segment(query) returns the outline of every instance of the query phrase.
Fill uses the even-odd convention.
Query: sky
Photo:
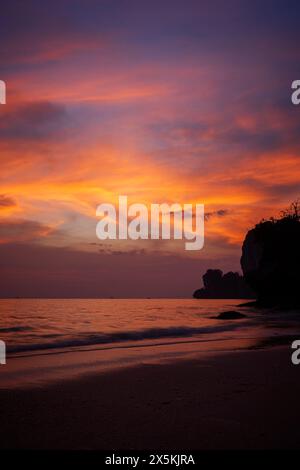
[[[300,77],[299,19],[300,5],[298,1],[190,0],[56,0],[32,1],[12,0],[1,5],[0,26],[0,77],[7,85],[7,105],[0,105],[0,297],[189,297],[202,283],[201,277],[207,268],[240,271],[241,246],[246,233],[262,218],[277,215],[299,196],[300,108],[291,104],[291,83]],[[100,241],[96,236],[96,207],[102,203],[117,203],[118,195],[127,195],[129,203],[205,203],[205,247],[200,251],[186,252],[181,241],[148,240],[130,241]]]

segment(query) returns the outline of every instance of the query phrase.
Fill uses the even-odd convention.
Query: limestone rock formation
[[[289,211],[280,218],[263,221],[255,226],[256,227],[248,232],[244,241],[242,249],[241,265],[245,279],[255,292],[257,296],[258,303],[263,306],[300,306],[300,217],[298,212],[293,205],[293,212]]]

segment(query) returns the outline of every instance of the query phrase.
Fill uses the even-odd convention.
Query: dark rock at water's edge
[[[245,318],[247,316],[237,311],[224,311],[226,312],[222,312],[216,317],[219,319],[229,320]]]
[[[225,274],[219,269],[210,269],[202,276],[204,287],[195,291],[193,295],[194,298],[203,299],[250,299],[255,297],[253,292],[249,286],[246,283],[243,277],[238,272],[229,272]]]
[[[256,307],[270,307],[274,306],[283,307],[300,307],[300,206],[299,201],[292,204],[291,209],[278,219],[271,219],[260,223],[247,233],[242,249],[241,265],[245,279],[255,292],[257,297]]]

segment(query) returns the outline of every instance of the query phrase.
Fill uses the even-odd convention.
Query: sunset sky
[[[277,214],[300,195],[300,108],[291,104],[291,82],[300,78],[300,1],[186,0],[64,0],[22,1],[12,0],[1,5],[0,22],[0,78],[7,84],[7,105],[0,105],[0,269],[1,277],[0,296],[93,297],[189,296],[201,283],[201,277],[207,268],[240,270],[241,245],[247,230],[262,218]],[[103,202],[116,203],[119,195],[127,195],[130,203],[204,203],[206,208],[205,247],[202,251],[186,252],[182,242],[154,241],[101,241],[96,238],[96,207]]]

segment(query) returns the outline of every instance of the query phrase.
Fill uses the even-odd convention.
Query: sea
[[[3,377],[25,385],[27,369],[27,377],[46,378],[50,375],[56,375],[60,370],[60,378],[76,371],[87,372],[94,368],[104,369],[136,364],[149,364],[210,353],[220,353],[245,349],[254,349],[283,344],[291,344],[294,339],[300,339],[299,311],[285,312],[267,309],[259,311],[252,307],[241,307],[242,300],[170,299],[0,299],[0,340],[5,342],[8,367],[0,365],[0,382]],[[246,317],[233,320],[222,320],[218,318],[219,313],[231,310],[242,312]],[[44,362],[36,361],[36,358],[44,358]],[[53,360],[59,358],[59,365]],[[23,357],[23,362],[17,361]]]

